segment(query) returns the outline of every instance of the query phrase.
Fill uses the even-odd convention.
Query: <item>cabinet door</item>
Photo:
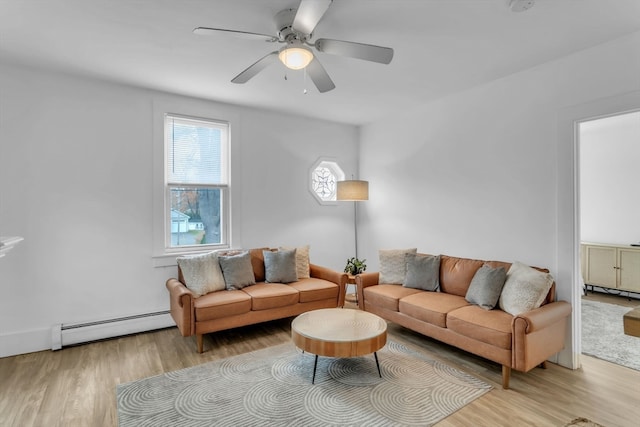
[[[586,246],[586,274],[584,279],[586,284],[612,288],[616,288],[616,278],[617,274],[616,263],[616,248],[610,247]]]
[[[640,290],[640,250],[626,249],[621,248],[618,249],[619,257],[619,261],[618,266],[620,267],[619,271],[620,277],[619,288],[639,292]]]

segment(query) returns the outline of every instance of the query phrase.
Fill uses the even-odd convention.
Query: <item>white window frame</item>
[[[241,231],[238,221],[234,221],[234,212],[238,213],[242,211],[240,197],[235,197],[232,190],[234,183],[240,182],[240,171],[238,164],[241,154],[241,141],[239,127],[240,120],[239,115],[234,109],[224,105],[208,101],[171,95],[158,94],[153,98],[152,117],[153,148],[152,223],[153,241],[151,259],[152,267],[162,268],[175,266],[177,256],[209,252],[211,247],[201,245],[168,249],[166,243],[167,239],[166,228],[168,211],[166,207],[167,192],[165,187],[165,133],[164,120],[165,114],[169,113],[180,116],[199,118],[210,118],[214,121],[229,123],[229,177],[226,209],[226,245],[220,245],[221,248],[237,247],[242,245]]]
[[[228,235],[229,211],[229,201],[230,188],[229,169],[230,131],[228,122],[213,119],[187,116],[171,113],[164,113],[164,145],[165,153],[164,157],[165,177],[164,183],[165,191],[164,204],[165,226],[165,253],[182,253],[186,251],[197,251],[221,249],[229,247]],[[223,133],[221,144],[222,174],[221,183],[216,184],[172,182],[169,177],[169,154],[171,137],[168,122],[171,118],[188,122],[199,123],[219,128]],[[201,189],[220,189],[221,193],[220,243],[214,244],[185,245],[181,246],[171,246],[171,234],[172,224],[171,213],[172,209],[171,190],[182,187]]]

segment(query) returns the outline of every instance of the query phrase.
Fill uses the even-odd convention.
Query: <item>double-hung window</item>
[[[229,123],[219,121],[165,114],[164,125],[165,139],[165,248],[170,251],[199,250],[209,247],[213,248],[229,246],[229,171]]]

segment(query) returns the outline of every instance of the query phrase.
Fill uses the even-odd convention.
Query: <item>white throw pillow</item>
[[[309,253],[310,249],[309,244],[301,247],[280,247],[279,250],[287,250],[296,249],[296,264],[297,278],[300,279],[310,278],[310,268]]]
[[[542,272],[519,262],[514,262],[507,273],[506,280],[499,299],[499,305],[502,310],[515,316],[532,310],[539,307],[542,303],[547,295],[553,283],[553,278],[551,274]]]
[[[402,284],[405,279],[407,269],[406,265],[405,254],[417,254],[417,248],[411,248],[409,249],[385,250],[379,250],[379,261],[380,265],[379,282],[381,284]]]
[[[194,294],[197,297],[208,293],[225,289],[225,283],[223,274],[219,262],[217,252],[211,252],[205,254],[193,256],[183,256],[177,258],[177,263],[181,270],[186,285]]]

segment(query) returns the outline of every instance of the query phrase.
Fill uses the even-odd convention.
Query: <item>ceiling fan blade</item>
[[[325,39],[318,39],[315,44],[316,49],[321,52],[348,57],[356,58],[369,61],[385,64],[389,64],[393,57],[394,52],[392,48],[378,46],[367,44],[358,43],[339,40]]]
[[[331,90],[335,88],[335,85],[322,65],[315,56],[311,63],[306,67],[306,71],[314,83],[320,93],[323,93]]]
[[[277,37],[269,35],[241,31],[224,29],[203,27],[198,27],[193,30],[193,33],[201,35],[225,35],[240,38],[252,40],[260,40],[270,42],[274,42],[279,41]]]
[[[333,0],[301,0],[296,13],[292,26],[293,29],[307,35],[311,34],[330,6]]]
[[[266,55],[250,66],[235,77],[231,81],[234,83],[241,84],[245,83],[265,68],[274,62],[278,60],[278,52],[274,51]]]

